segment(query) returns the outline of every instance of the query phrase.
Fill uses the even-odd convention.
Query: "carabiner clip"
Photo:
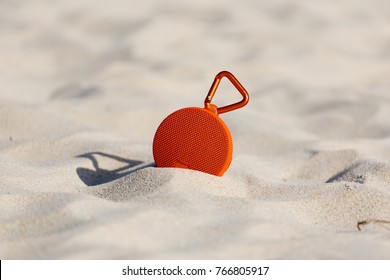
[[[221,71],[223,72],[218,73],[215,78],[213,83],[204,102],[205,108],[206,109],[213,111],[215,111],[215,107],[218,115],[224,113],[240,108],[244,106],[248,103],[249,99],[249,95],[245,89],[235,77],[230,72],[226,71]],[[219,108],[218,109],[215,105],[211,104],[211,102],[219,85],[221,80],[223,77],[227,77],[230,81],[236,88],[239,91],[243,98],[242,100],[236,103]]]

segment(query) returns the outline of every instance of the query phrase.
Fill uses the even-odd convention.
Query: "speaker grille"
[[[161,123],[156,132],[153,143],[153,153],[155,162],[158,167],[177,167],[193,169],[220,176],[225,172],[231,163],[232,155],[232,141],[229,130],[223,121],[215,114],[205,109],[192,107],[181,109],[171,114]]]

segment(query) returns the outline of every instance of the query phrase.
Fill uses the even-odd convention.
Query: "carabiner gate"
[[[219,114],[225,113],[242,107],[246,105],[247,104],[249,100],[249,96],[246,90],[234,76],[234,75],[227,71],[223,71],[219,73],[218,73],[215,78],[213,83],[204,102],[205,108],[206,109],[210,110]],[[224,76],[225,77],[229,79],[230,81],[236,88],[239,91],[243,98],[242,100],[236,103],[219,108],[212,104],[211,103],[212,100],[219,85],[221,80]]]

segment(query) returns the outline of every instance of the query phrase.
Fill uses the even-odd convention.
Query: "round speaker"
[[[153,143],[153,154],[155,162],[158,167],[175,167],[193,169],[215,175],[220,176],[227,170],[231,162],[233,146],[231,136],[227,126],[217,114],[208,109],[193,107],[188,107],[174,112],[164,119],[158,128],[155,135]]]

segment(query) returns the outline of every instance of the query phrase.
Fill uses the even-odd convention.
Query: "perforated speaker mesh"
[[[171,114],[161,123],[156,132],[153,144],[153,153],[155,162],[158,167],[177,167],[193,169],[220,176],[228,169],[232,159],[232,151],[233,147],[230,133],[224,122],[215,114],[203,108],[198,108],[193,107],[181,109]]]

